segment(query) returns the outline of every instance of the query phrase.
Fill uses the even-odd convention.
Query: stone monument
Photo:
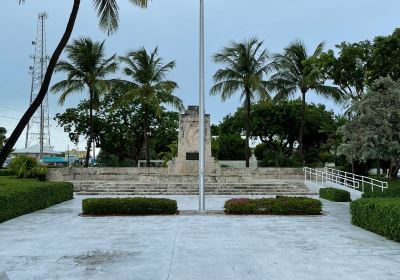
[[[193,175],[198,174],[199,162],[199,106],[189,106],[185,113],[180,115],[179,125],[178,148],[178,155],[168,166],[170,174],[181,175]],[[205,168],[206,174],[215,174],[217,171],[217,164],[211,154],[211,137],[210,116],[208,113],[205,117]]]

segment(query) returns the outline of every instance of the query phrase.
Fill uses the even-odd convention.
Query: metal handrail
[[[325,182],[331,182],[350,188],[359,190],[363,192],[365,191],[365,185],[370,185],[373,192],[375,187],[380,188],[383,192],[388,186],[387,182],[382,181],[372,178],[351,173],[342,171],[327,167],[322,170],[315,169],[307,167],[303,167],[304,175],[304,180],[306,181],[308,180],[313,181],[313,178],[318,184],[319,180],[323,186]],[[361,184],[361,190],[359,189]]]
[[[374,187],[380,188],[382,192],[383,191],[388,188],[388,183],[383,181],[378,180],[373,178],[355,174],[348,172],[343,171],[327,167],[326,168],[325,166],[324,171],[328,173],[337,174],[343,176],[347,178],[352,178],[353,181],[359,182],[362,186],[364,192],[365,186],[367,184],[371,185],[371,190],[374,191]]]

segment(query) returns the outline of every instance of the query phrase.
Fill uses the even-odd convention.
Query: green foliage
[[[21,155],[14,158],[12,160],[10,164],[10,171],[16,176],[20,178],[28,178],[30,170],[36,167],[37,167],[37,162],[35,158],[30,157]]]
[[[8,177],[0,177],[0,222],[2,222],[26,214],[49,207],[56,204],[69,200],[73,198],[73,183],[51,182],[41,182],[34,180],[17,179]]]
[[[322,204],[320,200],[304,197],[279,197],[275,198],[249,199],[245,198],[237,199],[232,199],[225,202],[224,210],[226,214],[247,215],[320,215],[322,210]]]
[[[46,181],[47,169],[47,167],[43,166],[38,166],[29,170],[28,174],[28,178],[37,179],[40,181]]]
[[[363,198],[354,201],[351,203],[350,208],[352,219],[352,223],[357,226],[361,227],[365,229],[384,236],[395,241],[400,242],[400,199],[396,198]]]
[[[371,190],[371,188],[366,188],[365,193],[361,196],[364,198],[384,197],[400,197],[400,180],[389,180],[388,183],[388,188],[383,191],[382,190],[378,188],[374,188],[374,191]],[[378,178],[380,177],[376,178],[380,180],[386,180],[383,178]]]
[[[7,168],[8,169],[0,169],[0,176],[10,176],[14,175],[11,170]]]
[[[5,128],[4,127],[0,127],[0,150],[2,149],[6,141],[6,134],[7,132]]]
[[[146,198],[136,197],[134,198],[102,198],[84,199],[82,202],[82,209],[85,215],[90,215],[173,215],[177,214],[177,202],[174,200],[159,198]]]
[[[220,69],[214,74],[214,84],[210,91],[210,95],[215,95],[220,94],[222,101],[225,101],[237,93],[240,93],[240,99],[244,101],[243,107],[246,113],[244,118],[245,122],[246,142],[246,148],[245,152],[246,162],[248,168],[250,153],[249,143],[250,133],[251,107],[253,102],[259,99],[264,100],[269,100],[270,96],[266,88],[266,75],[270,72],[271,67],[268,63],[269,57],[266,49],[263,49],[263,42],[256,38],[253,38],[240,42],[233,41],[220,52],[215,54],[213,57],[214,62],[224,67]],[[222,148],[220,144],[220,149]]]
[[[97,165],[107,167],[125,167],[136,166],[138,160],[145,158],[143,150],[144,142],[143,127],[143,110],[138,102],[131,102],[114,107],[114,103],[118,100],[125,94],[127,89],[122,84],[113,84],[108,93],[102,97],[102,99],[97,116],[94,117],[96,134],[100,139],[100,143],[101,151],[97,159]],[[168,151],[167,145],[177,140],[178,134],[178,127],[179,113],[167,111],[161,106],[158,114],[152,109],[150,114],[150,154],[153,159],[157,159],[159,153]],[[89,130],[87,124],[86,112],[88,109],[88,101],[83,101],[75,108],[68,108],[65,113],[56,115],[56,119],[61,127],[68,127],[70,140],[75,143],[79,143],[79,135],[89,135]]]
[[[300,126],[297,127],[300,129],[299,138],[299,150],[300,156],[303,162],[305,161],[304,144],[304,135],[305,131],[304,127],[305,117],[308,113],[306,109],[306,94],[312,90],[324,97],[333,99],[336,103],[342,101],[342,93],[338,88],[331,86],[325,85],[325,76],[319,65],[319,58],[322,53],[324,45],[323,42],[318,45],[312,54],[307,54],[307,49],[302,41],[295,41],[285,48],[284,53],[275,55],[273,64],[276,71],[271,77],[268,83],[269,89],[275,91],[277,95],[273,98],[277,101],[285,100],[293,96],[299,91],[301,92],[301,98],[302,104],[300,116]]]
[[[320,198],[321,198],[336,202],[349,202],[351,201],[351,197],[349,192],[345,190],[334,188],[322,188],[319,190],[319,194]]]
[[[343,136],[343,142],[339,147],[338,151],[347,158],[349,162],[355,161],[366,162],[369,160],[391,160],[390,173],[391,177],[395,177],[399,170],[400,166],[400,128],[399,124],[400,114],[400,83],[394,81],[389,78],[381,78],[375,82],[365,95],[361,99],[354,102],[350,109],[352,116],[351,120],[346,124],[340,128],[340,132]]]
[[[369,64],[368,75],[369,73],[369,83],[371,84],[375,81],[382,77],[389,77],[396,81],[400,79],[400,28],[396,28],[392,34],[387,36],[378,36],[374,39],[373,44],[373,48],[371,56],[371,60]]]
[[[126,91],[118,101],[114,105],[114,107],[132,102],[140,104],[143,115],[143,120],[142,127],[144,138],[144,148],[146,163],[148,167],[151,159],[149,138],[150,136],[151,118],[152,114],[160,115],[161,109],[161,104],[167,104],[181,111],[185,108],[181,99],[173,94],[178,87],[176,82],[167,79],[169,72],[175,68],[175,61],[171,61],[165,64],[160,56],[158,56],[158,48],[156,48],[149,54],[145,48],[138,49],[140,50],[131,51],[124,57],[120,58],[124,65],[123,72],[130,80],[118,81],[126,87]]]
[[[224,134],[222,135],[221,135],[217,138],[215,140],[218,144],[218,153],[217,158],[220,160],[244,160],[245,158],[245,146],[246,148],[245,142],[240,135]]]
[[[355,99],[359,98],[364,94],[369,71],[369,63],[371,59],[372,49],[372,44],[368,41],[363,41],[358,43],[353,43],[343,42],[336,46],[338,55],[335,57],[335,50],[330,50],[325,53],[321,54],[319,62],[327,78],[331,79],[335,85],[336,85],[349,97]]]
[[[299,135],[298,128],[300,124],[301,109],[302,105],[300,100],[284,101],[276,103],[268,102],[260,102],[253,105],[251,114],[252,118],[250,125],[251,127],[251,137],[260,139],[262,143],[256,147],[255,152],[257,159],[263,161],[263,166],[284,167],[298,166],[302,165],[296,144],[299,140]],[[326,162],[333,162],[336,158],[336,150],[339,143],[339,137],[336,132],[338,127],[344,123],[343,119],[334,115],[332,111],[327,111],[324,105],[307,104],[306,111],[303,144],[305,151],[305,160],[306,164],[315,164],[322,165]],[[246,125],[244,116],[245,112],[240,108],[232,115],[226,116],[220,124],[214,128],[214,132],[218,132],[220,136],[231,135],[242,135]]]
[[[176,142],[166,146],[170,149],[169,150],[168,152],[163,152],[159,153],[159,157],[163,160],[163,166],[166,167],[168,162],[170,161],[177,156],[178,152],[178,143]]]

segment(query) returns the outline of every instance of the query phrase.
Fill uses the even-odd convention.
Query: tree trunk
[[[380,159],[378,159],[377,162],[377,175],[381,175],[381,166]]]
[[[306,97],[306,91],[302,90],[302,99],[301,116],[301,120],[299,138],[299,150],[300,158],[302,162],[303,166],[305,163],[305,157],[303,140],[304,136],[305,117],[306,103],[305,99]]]
[[[91,90],[89,90],[90,97],[89,100],[89,115],[88,119],[89,127],[89,138],[88,138],[85,164],[85,167],[89,167],[89,163],[91,148],[93,142],[94,136],[93,114],[93,106],[94,98],[93,91]]]
[[[396,180],[397,178],[398,173],[400,168],[400,161],[395,159],[393,160],[391,160],[389,172],[389,179],[392,180]]]
[[[250,166],[250,149],[249,145],[250,139],[250,129],[251,113],[251,109],[250,90],[246,90],[246,99],[245,103],[246,117],[246,145],[245,154],[246,164],[246,168],[249,168]]]
[[[148,118],[147,111],[147,107],[144,107],[144,111],[143,115],[144,119],[144,137],[145,151],[146,163],[146,167],[150,167],[150,158],[149,143],[149,139],[148,135],[149,129]]]
[[[7,157],[10,153],[27,125],[34,114],[42,103],[47,94],[48,90],[55,67],[63,50],[67,44],[72,33],[79,9],[80,4],[80,0],[74,0],[73,7],[64,33],[60,41],[51,57],[40,89],[35,99],[29,107],[22,117],[3,148],[0,152],[0,168],[2,167]]]

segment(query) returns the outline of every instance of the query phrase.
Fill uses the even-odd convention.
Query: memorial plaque
[[[186,153],[186,160],[194,161],[198,161],[199,159],[199,153],[195,152],[193,153]]]

